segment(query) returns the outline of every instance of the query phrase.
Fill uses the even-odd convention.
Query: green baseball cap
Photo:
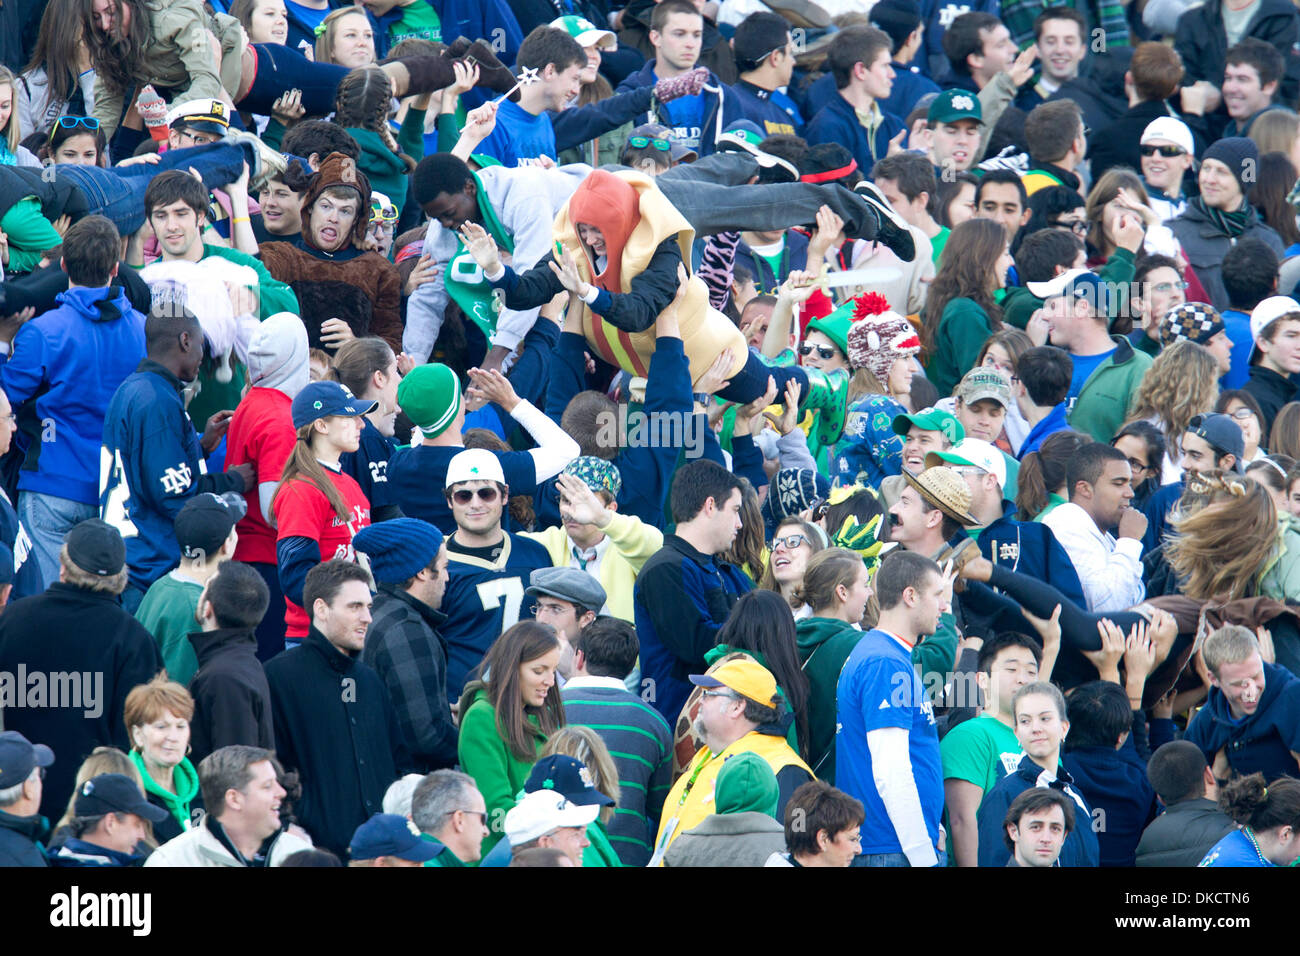
[[[983,126],[982,109],[978,97],[973,93],[960,89],[949,89],[940,93],[930,104],[927,115],[928,123],[947,123],[959,120],[973,120]]]
[[[933,407],[929,407],[913,413],[897,415],[892,422],[893,431],[904,438],[913,426],[926,431],[940,431],[945,435],[951,444],[955,445],[965,439],[964,428],[954,415],[944,410]]]
[[[420,430],[426,438],[434,438],[441,434],[454,423],[461,408],[462,397],[459,379],[453,370],[443,364],[436,363],[418,366],[406,375],[399,384],[397,394],[398,403],[401,409]]]

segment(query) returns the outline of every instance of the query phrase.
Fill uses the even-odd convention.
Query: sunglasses
[[[371,221],[394,222],[398,219],[398,210],[393,206],[383,206],[378,203],[372,203],[371,210]]]
[[[647,136],[632,136],[627,141],[629,146],[639,149],[651,146],[660,151],[669,151],[671,148],[671,143],[668,139],[645,137]]]
[[[499,498],[500,490],[494,487],[485,487],[474,490],[463,489],[452,492],[451,497],[457,504],[466,505],[470,503],[476,495],[483,503],[493,503]]]
[[[1168,146],[1140,145],[1140,152],[1143,157],[1151,157],[1158,154],[1163,157],[1168,158],[1174,158],[1179,156],[1186,155],[1186,151],[1177,146]]]
[[[804,357],[808,357],[815,351],[822,360],[831,360],[835,355],[837,350],[833,347],[806,345],[801,345],[798,350],[800,355]]]
[[[777,537],[772,540],[770,548],[774,552],[778,546],[782,546],[788,551],[792,551],[808,541],[805,535],[796,533],[781,537]]]
[[[1190,285],[1185,281],[1180,281],[1176,282],[1167,282],[1155,284],[1152,290],[1162,293],[1169,293],[1178,290],[1186,290]]]
[[[93,133],[99,130],[100,126],[99,120],[93,117],[61,116],[50,130],[50,140],[52,141],[55,133],[58,129],[73,130],[81,127]]]

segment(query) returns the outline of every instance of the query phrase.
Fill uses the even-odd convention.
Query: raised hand
[[[1099,650],[1083,651],[1084,655],[1097,669],[1101,679],[1118,683],[1118,663],[1123,656],[1126,648],[1126,641],[1121,629],[1108,618],[1104,618],[1096,624],[1101,637],[1102,646]]]
[[[466,220],[460,231],[461,239],[467,250],[486,274],[496,274],[501,268],[499,253],[494,238],[480,225]]]
[[[1038,58],[1039,53],[1036,44],[1027,48],[1019,54],[1007,72],[1016,86],[1022,86],[1032,78],[1034,61]]]
[[[324,345],[333,349],[337,349],[355,337],[349,325],[342,319],[334,317],[321,323],[321,340]]]
[[[438,278],[438,270],[434,267],[431,253],[424,253],[418,259],[415,267],[407,278],[404,291],[409,296],[419,287]]]
[[[583,299],[589,291],[589,287],[579,273],[577,264],[572,254],[566,250],[563,254],[559,262],[552,261],[548,264],[552,272],[559,280],[565,290]]]
[[[782,436],[789,435],[799,424],[799,404],[802,391],[802,385],[798,380],[791,378],[787,383],[784,394],[783,412],[779,416],[771,412],[764,412],[766,417]]]
[[[302,91],[298,89],[289,89],[272,103],[271,116],[284,126],[290,127],[302,119],[306,114],[305,108],[302,104]]]
[[[735,434],[742,434],[747,431],[753,432],[753,424],[757,421],[761,423],[763,411],[776,400],[777,390],[774,377],[769,376],[765,392],[757,398],[749,403],[739,407],[736,417],[735,426]]]
[[[695,384],[695,392],[714,394],[724,389],[730,384],[729,373],[734,361],[732,351],[728,349],[719,354],[715,360]]]
[[[1156,663],[1156,649],[1148,634],[1148,626],[1144,623],[1133,626],[1125,644],[1124,662],[1126,678],[1135,684],[1140,681],[1144,683],[1147,676],[1154,670]]]
[[[562,518],[583,524],[605,527],[608,523],[612,513],[595,494],[585,482],[573,475],[559,474],[555,482],[561,495],[560,510]]]
[[[490,402],[498,403],[508,414],[521,402],[508,378],[497,369],[485,370],[478,368],[468,369],[470,384],[468,390],[469,396],[481,405]]]

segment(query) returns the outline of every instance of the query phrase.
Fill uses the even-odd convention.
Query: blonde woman
[[[546,757],[554,755],[571,757],[580,762],[590,778],[595,789],[611,799],[612,803],[601,808],[597,821],[588,826],[587,835],[591,845],[584,850],[584,867],[618,867],[622,864],[610,841],[610,830],[616,818],[616,811],[621,795],[617,766],[604,741],[594,729],[584,726],[563,726],[551,734],[542,750],[539,763],[544,762]]]
[[[1165,348],[1156,358],[1133,398],[1128,418],[1145,419],[1158,427],[1166,439],[1166,455],[1163,463],[1161,485],[1180,481],[1182,471],[1178,464],[1181,459],[1181,440],[1194,416],[1211,412],[1218,397],[1218,379],[1221,374],[1217,360],[1204,346],[1182,339]]]

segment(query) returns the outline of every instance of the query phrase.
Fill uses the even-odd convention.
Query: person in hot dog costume
[[[517,310],[540,306],[564,290],[583,299],[583,332],[595,356],[634,375],[646,376],[655,344],[654,324],[679,291],[679,269],[688,285],[678,310],[680,328],[693,382],[698,380],[723,351],[731,352],[730,384],[717,394],[727,401],[750,403],[764,394],[772,377],[780,396],[791,378],[802,385],[800,411],[819,409],[818,436],[826,445],[837,440],[842,430],[847,408],[848,373],[797,367],[775,368],[762,363],[730,320],[709,305],[705,283],[685,270],[695,232],[648,176],[631,170],[596,170],[583,180],[553,221],[555,249],[530,270],[520,275],[501,263],[495,241],[481,226],[467,221],[462,227],[462,240],[494,289],[502,291],[505,307]]]

